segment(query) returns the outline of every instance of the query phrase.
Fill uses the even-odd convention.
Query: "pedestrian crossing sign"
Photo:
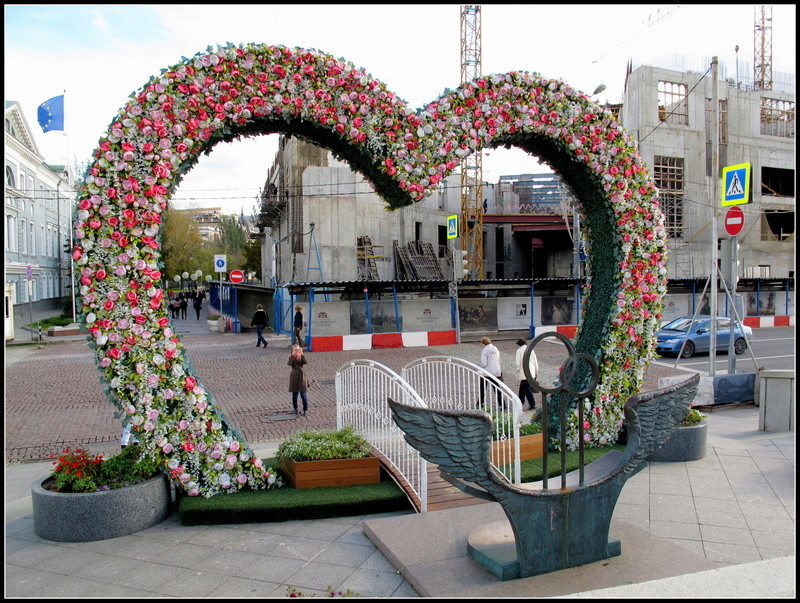
[[[447,217],[447,239],[453,239],[458,237],[458,215],[453,215]]]
[[[745,163],[726,167],[722,171],[722,175],[721,204],[723,207],[750,203],[751,179],[751,163]]]

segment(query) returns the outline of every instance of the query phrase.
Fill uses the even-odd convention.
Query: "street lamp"
[[[594,96],[602,92],[606,89],[606,85],[604,84],[599,84],[594,91],[591,96]]]

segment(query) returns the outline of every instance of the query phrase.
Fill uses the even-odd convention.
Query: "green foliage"
[[[489,413],[493,423],[493,440],[498,440],[509,435],[512,431],[513,423],[513,415],[509,413]],[[542,428],[541,422],[538,421],[533,423],[524,424],[519,427],[519,436],[533,435],[541,432]]]
[[[245,270],[251,271],[255,274],[255,278],[260,279],[262,278],[261,253],[261,240],[250,240],[246,242],[242,251],[243,255],[243,261],[242,268]]]
[[[513,424],[513,415],[509,413],[489,413],[492,420],[493,430],[493,440],[498,440],[508,436],[512,432]]]
[[[198,269],[207,271],[212,264],[213,253],[207,250],[196,221],[193,212],[176,210],[169,208],[163,213],[162,242],[162,250],[161,257],[164,263],[163,275],[170,279],[176,274],[186,271],[191,273]]]
[[[519,429],[519,434],[522,438],[522,436],[534,435],[542,432],[542,425],[540,421],[533,422],[521,425]]]
[[[143,450],[138,446],[128,446],[116,455],[104,460],[102,456],[89,454],[85,449],[66,449],[54,464],[55,466],[52,476],[57,491],[67,493],[78,493],[93,492],[124,487],[144,481],[158,475],[159,469],[156,463],[143,455]]]
[[[357,434],[352,426],[347,426],[337,431],[300,431],[279,445],[277,456],[278,460],[290,459],[296,462],[302,461],[362,458],[369,456],[370,450],[368,442],[361,435]]]
[[[705,422],[706,416],[699,411],[695,408],[691,408],[684,419],[681,424],[683,426],[691,426],[701,424]]]
[[[245,246],[247,239],[245,231],[240,224],[237,217],[224,215],[220,217],[220,245],[223,252],[227,254],[242,255],[240,253]]]
[[[37,322],[31,323],[25,326],[36,329],[38,326],[42,331],[46,331],[50,326],[66,326],[73,323],[72,316],[56,316],[54,317],[50,317]]]

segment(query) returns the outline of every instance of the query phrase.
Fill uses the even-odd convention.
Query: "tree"
[[[244,263],[244,251],[247,240],[247,236],[245,231],[235,216],[226,216],[224,215],[220,217],[220,239],[218,244],[220,249],[219,253],[227,254],[231,266],[242,266]]]
[[[163,272],[166,278],[170,278],[185,271],[192,272],[198,269],[207,271],[212,264],[213,251],[207,248],[206,244],[201,235],[193,212],[168,208],[164,213],[162,235],[162,259],[164,263]]]
[[[243,268],[254,273],[256,278],[260,280],[262,279],[261,263],[261,239],[254,240],[248,240],[245,244],[243,251],[244,259]]]

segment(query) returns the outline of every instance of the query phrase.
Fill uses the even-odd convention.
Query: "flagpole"
[[[69,219],[68,223],[69,231],[70,284],[72,307],[72,321],[76,322],[75,278],[74,277],[74,260],[72,256],[73,244],[74,212],[69,210]],[[69,151],[69,141],[67,123],[66,98],[66,89],[63,89],[63,98],[64,132],[66,151],[66,166],[67,174],[72,176],[72,185],[71,187],[74,193],[74,184],[77,174],[72,174]],[[73,203],[68,204],[68,209],[72,208],[75,199],[71,199]]]

